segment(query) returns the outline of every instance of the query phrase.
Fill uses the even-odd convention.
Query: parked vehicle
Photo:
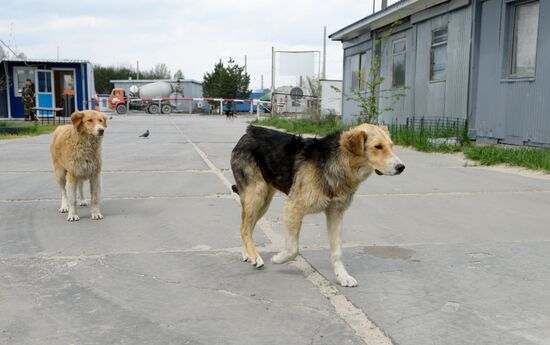
[[[109,108],[116,111],[119,114],[124,114],[131,110],[143,111],[147,113],[156,114],[168,114],[175,110],[179,99],[184,97],[182,88],[179,84],[173,85],[167,82],[161,81],[151,83],[139,87],[135,85],[131,86],[128,93],[122,88],[114,88],[109,98]]]

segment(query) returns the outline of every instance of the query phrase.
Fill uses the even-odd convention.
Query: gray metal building
[[[550,19],[550,1],[530,0],[402,0],[380,11],[347,26],[332,34],[329,38],[342,42],[344,50],[343,91],[348,94],[351,88],[361,90],[368,75],[372,57],[373,41],[384,38],[379,46],[381,59],[379,72],[385,79],[381,90],[394,89],[407,95],[391,106],[394,110],[383,114],[380,121],[403,121],[408,117],[451,117],[469,119],[470,134],[482,142],[504,143],[519,145],[550,146],[550,65],[546,63],[550,57],[550,21],[542,18]],[[343,96],[342,107],[345,121],[351,122],[359,112],[357,105]],[[380,109],[389,106],[394,100],[378,97]],[[400,86],[411,87],[403,91]]]

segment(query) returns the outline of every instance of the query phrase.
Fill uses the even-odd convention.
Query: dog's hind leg
[[[243,252],[243,261],[249,261],[257,268],[263,267],[264,263],[261,257],[258,253],[252,238],[252,234],[257,221],[266,213],[275,192],[274,188],[270,186],[264,181],[257,181],[254,185],[250,185],[245,188],[240,195],[242,208],[242,221],[240,231],[244,247]]]
[[[87,206],[88,204],[85,198],[83,188],[84,181],[83,180],[79,180],[78,183],[78,187],[79,205],[82,206]]]
[[[271,261],[276,264],[281,264],[295,259],[298,254],[298,247],[299,235],[304,215],[303,208],[297,206],[291,199],[285,205],[284,214],[285,212],[285,224],[287,228],[288,234],[285,244],[285,248],[279,252],[279,253],[272,257]]]
[[[331,253],[331,260],[336,278],[340,285],[347,287],[353,287],[357,286],[357,282],[347,271],[343,263],[342,259],[341,228],[344,211],[340,209],[327,208],[325,211],[330,247]]]
[[[68,207],[66,189],[66,170],[59,166],[54,165],[54,173],[56,180],[60,186],[62,197],[61,201],[61,205],[58,211],[61,213],[65,213],[68,212]]]

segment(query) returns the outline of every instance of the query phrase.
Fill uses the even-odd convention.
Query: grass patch
[[[22,128],[16,133],[0,133],[0,140],[8,139],[23,138],[21,137],[35,136],[50,133],[55,130],[58,124],[54,125],[53,124],[45,125],[40,125],[36,123],[28,123],[12,121],[0,121],[0,128],[8,128],[6,127],[15,128],[15,127]]]
[[[289,119],[278,117],[271,117],[258,121],[251,122],[255,125],[269,126],[281,129],[291,133],[302,134],[314,134],[324,136],[338,130],[345,130],[351,127],[349,125],[341,124],[339,122],[335,116],[328,116],[326,119],[315,121],[307,119]]]
[[[488,165],[505,164],[550,172],[550,149],[543,148],[521,147],[482,146],[470,146],[463,150],[466,158],[477,161],[483,165]]]

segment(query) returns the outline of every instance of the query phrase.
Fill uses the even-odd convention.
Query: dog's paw
[[[354,278],[348,274],[349,275],[343,275],[337,276],[338,283],[342,286],[345,287],[356,287],[358,284],[355,278]]]
[[[58,210],[59,213],[67,213],[68,211],[68,207],[66,206],[61,206]]]
[[[260,268],[264,267],[264,262],[260,255],[259,254],[256,258],[256,259],[252,264],[256,269],[260,269]]]
[[[88,206],[88,202],[84,199],[80,201],[79,205],[82,206]]]
[[[285,251],[283,251],[275,255],[271,258],[271,262],[275,264],[282,264],[295,259],[298,254],[297,252],[295,253],[289,253]]]
[[[242,261],[244,262],[248,262],[250,260],[247,253],[245,252],[247,251],[244,251],[241,253],[242,257]]]
[[[69,214],[67,218],[67,221],[72,222],[81,220],[80,219],[80,218],[78,214]]]
[[[99,212],[93,212],[91,216],[92,220],[99,220],[104,218],[102,214]]]

